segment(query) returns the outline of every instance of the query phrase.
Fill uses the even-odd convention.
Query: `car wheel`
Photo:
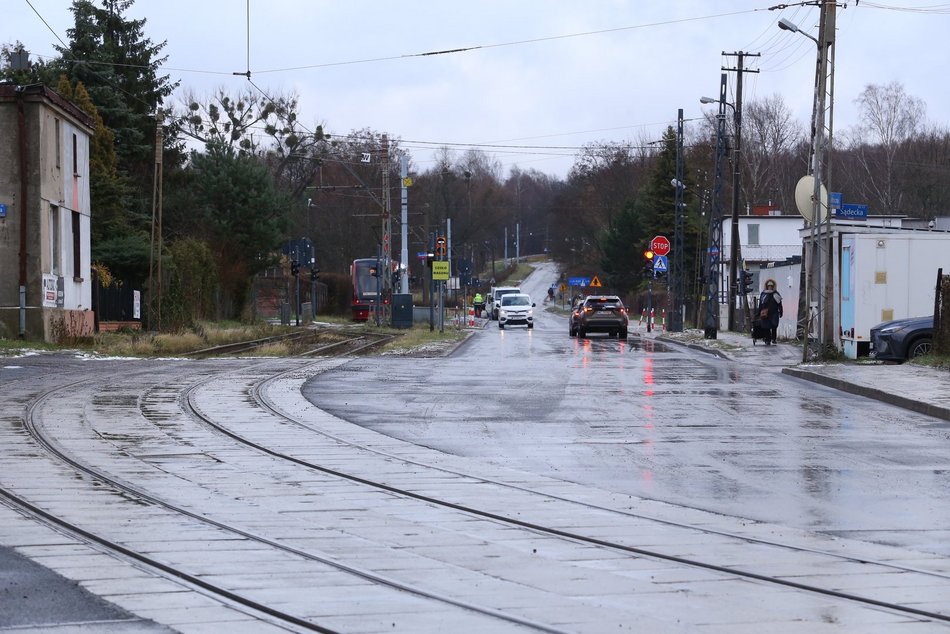
[[[498,327],[500,330],[504,330],[505,329],[505,325],[504,324],[499,322]]]
[[[569,327],[569,336],[573,338],[574,337],[576,337],[577,333],[575,329],[573,327]]]
[[[923,338],[915,341],[908,350],[907,358],[911,359],[926,355],[931,353],[933,348],[931,338]]]
[[[620,339],[627,339],[628,337],[628,331],[625,329],[620,331],[618,335]]]
[[[534,325],[533,323],[528,323],[527,326],[528,329],[533,329]]]
[[[580,338],[586,338],[586,330],[579,328],[577,331],[577,337]]]

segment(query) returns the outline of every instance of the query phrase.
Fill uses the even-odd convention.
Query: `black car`
[[[870,332],[871,352],[876,359],[888,361],[903,361],[931,353],[932,349],[934,322],[933,316],[927,316],[894,320],[882,323],[872,328]]]
[[[570,335],[583,338],[592,332],[604,332],[611,336],[615,335],[622,339],[626,339],[628,335],[628,319],[627,312],[620,298],[616,296],[589,296],[582,303],[575,307],[569,322]]]

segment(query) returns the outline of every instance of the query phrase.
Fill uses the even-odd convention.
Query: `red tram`
[[[354,260],[351,266],[352,294],[352,320],[357,321],[367,321],[371,313],[375,309],[379,295],[382,291],[383,280],[377,274],[377,268],[382,263],[374,257]]]

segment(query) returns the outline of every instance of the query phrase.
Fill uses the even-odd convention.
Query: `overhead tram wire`
[[[757,8],[702,16],[689,17],[628,26],[619,27],[569,34],[542,37],[491,44],[486,44],[452,48],[440,50],[340,62],[336,62],[254,71],[258,74],[268,74],[347,65],[352,65],[395,60],[427,57],[514,46],[518,46],[543,42],[582,37],[662,26],[735,16],[758,12],[765,10]]]

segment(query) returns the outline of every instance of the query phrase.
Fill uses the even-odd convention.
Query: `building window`
[[[55,166],[57,169],[61,169],[62,157],[62,121],[58,118],[54,118],[55,142]]]
[[[51,270],[51,274],[59,276],[62,275],[62,249],[59,206],[54,205],[50,205],[49,214],[49,250]]]
[[[751,246],[759,246],[759,224],[748,224],[747,227],[747,244]]]
[[[79,172],[79,168],[78,151],[78,138],[76,134],[72,134],[72,152],[73,174],[78,176]]]
[[[75,281],[82,281],[81,258],[81,248],[82,244],[81,237],[81,213],[74,211],[72,213],[72,236],[73,258],[73,277]]]

